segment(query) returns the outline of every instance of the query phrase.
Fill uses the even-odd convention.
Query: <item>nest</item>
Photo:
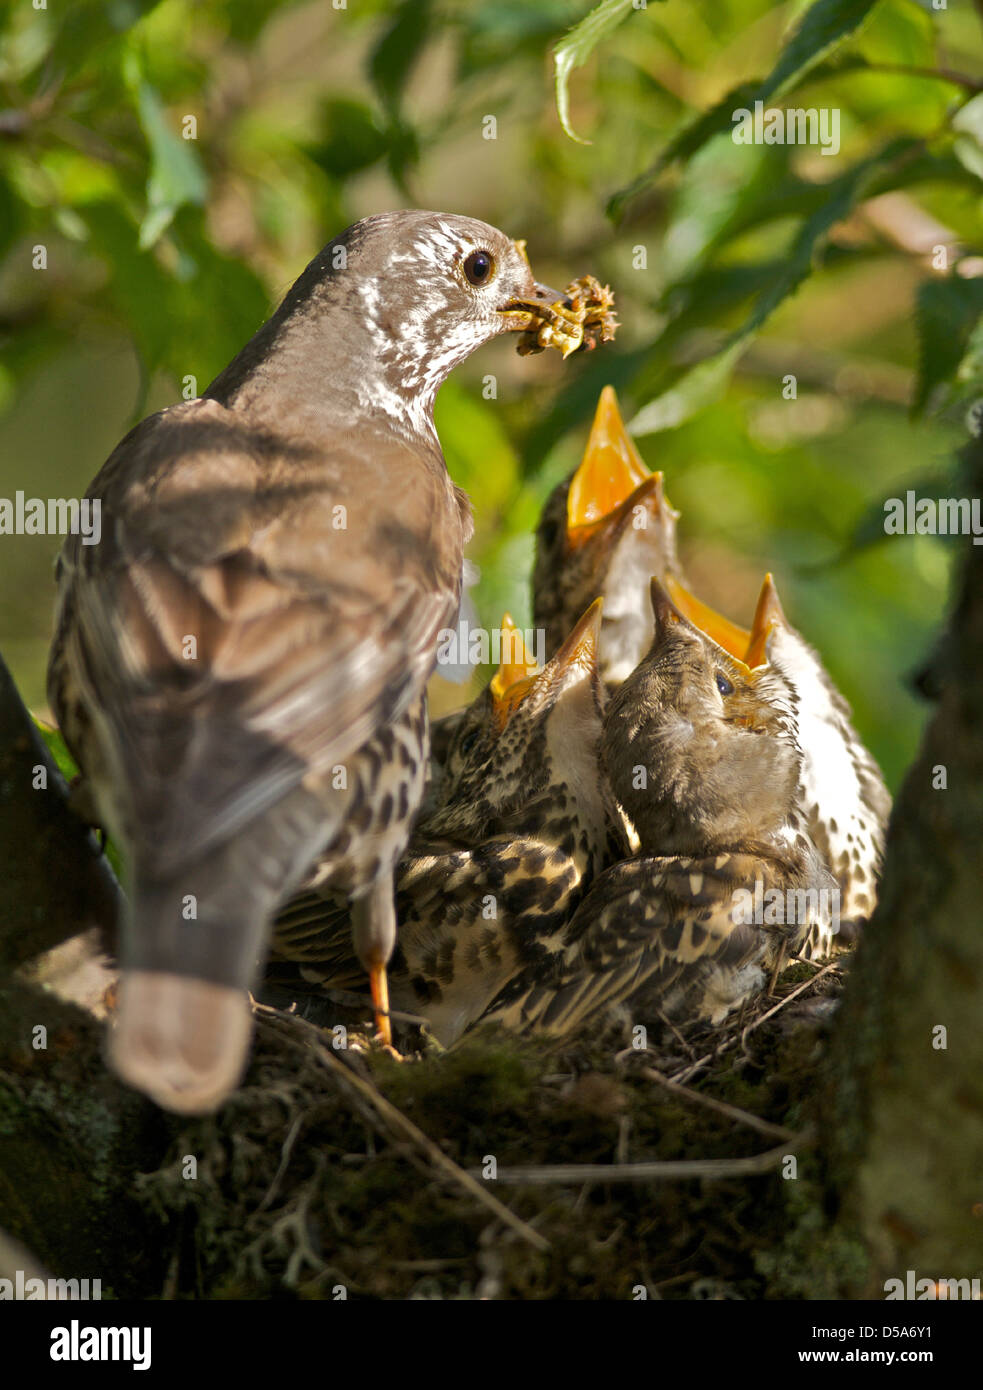
[[[350,1030],[343,1042],[296,1015],[258,1005],[254,1056],[244,1085],[214,1118],[172,1122],[172,1139],[158,1167],[136,1177],[138,1201],[160,1228],[161,1285],[143,1293],[164,1297],[435,1298],[754,1298],[790,1292],[782,1247],[806,1217],[808,1182],[782,1183],[782,1168],[813,1163],[808,1113],[812,1080],[840,985],[842,961],[822,967],[795,964],[781,979],[776,995],[760,997],[722,1028],[664,1026],[643,1051],[625,1043],[615,1022],[603,1035],[569,1044],[520,1041],[503,1033],[468,1036],[448,1052],[395,1059],[365,1033]],[[188,1156],[195,1158],[195,1178],[187,1177]]]

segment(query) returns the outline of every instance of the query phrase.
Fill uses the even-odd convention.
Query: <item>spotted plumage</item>
[[[463,545],[472,532],[470,505],[447,472],[433,423],[434,394],[452,368],[494,335],[536,325],[535,307],[563,298],[534,282],[522,247],[486,223],[415,210],[370,217],[343,232],[310,263],[277,310],[200,398],[143,420],[119,445],[88,490],[102,507],[102,542],[91,548],[70,537],[60,557],[58,618],[49,676],[50,699],[101,816],[127,858],[130,908],[124,934],[119,1009],[109,1055],[119,1074],[170,1109],[197,1112],[213,1109],[239,1081],[252,1031],[247,994],[265,950],[272,913],[321,853],[322,872],[352,896],[355,948],[381,994],[394,932],[391,867],[405,842],[422,785],[425,737],[421,703],[439,633],[458,609]],[[382,765],[395,754],[411,763],[393,776]]]
[[[597,879],[569,921],[563,952],[517,976],[487,1011],[484,1022],[560,1035],[602,1023],[612,1009],[624,1004],[634,1021],[653,1022],[661,1015],[717,1023],[761,988],[769,974],[799,950],[822,951],[836,912],[836,886],[794,806],[801,765],[790,682],[776,657],[752,672],[684,618],[655,580],[651,583],[656,638],[647,656],[611,699],[604,720],[603,759],[614,792],[638,830],[640,854],[610,868]]]
[[[835,875],[840,888],[840,929],[833,945],[848,946],[874,910],[884,839],[891,801],[880,770],[852,724],[850,707],[836,688],[819,655],[790,624],[782,608],[771,574],[763,583],[751,631],[744,630],[698,603],[677,581],[667,580],[669,591],[685,613],[698,614],[730,652],[754,665],[767,654],[784,671],[803,758],[795,803],[811,837]]]
[[[434,803],[417,828],[396,873],[399,938],[390,971],[391,1004],[397,1010],[424,1017],[440,1042],[453,1043],[516,972],[547,960],[561,946],[563,925],[588,883],[622,848],[610,813],[611,799],[599,770],[602,693],[596,667],[600,605],[594,605],[546,668],[503,671],[458,720]],[[267,980],[281,992],[347,988],[356,983],[343,908],[307,893],[289,904],[277,921]]]
[[[680,574],[675,538],[677,515],[664,495],[662,473],[650,473],[624,427],[613,388],[603,388],[580,468],[551,492],[538,523],[532,587],[535,623],[545,629],[548,653],[555,650],[579,613],[598,596],[604,599],[600,662],[602,678],[609,687],[616,687],[635,668],[651,643],[652,627],[646,596],[651,575]]]

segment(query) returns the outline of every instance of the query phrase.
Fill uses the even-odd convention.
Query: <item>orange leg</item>
[[[385,1045],[392,1046],[392,1036],[389,1012],[389,996],[387,970],[385,964],[378,964],[370,968],[369,977],[378,1033]]]

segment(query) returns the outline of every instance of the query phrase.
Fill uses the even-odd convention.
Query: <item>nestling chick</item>
[[[548,652],[555,650],[579,614],[597,597],[604,597],[600,663],[602,679],[609,688],[617,686],[636,666],[651,643],[652,625],[647,596],[650,575],[679,574],[675,537],[677,516],[664,494],[662,473],[650,473],[624,427],[614,390],[609,386],[602,391],[581,465],[570,478],[558,485],[545,504],[537,530],[532,587],[535,625],[545,628]]]
[[[655,579],[650,586],[656,634],[648,655],[612,698],[604,720],[603,758],[614,792],[637,827],[642,853],[603,872],[581,903],[566,930],[566,952],[512,982],[485,1016],[512,1028],[563,1035],[601,1022],[615,1005],[627,1004],[633,1019],[650,1022],[659,1014],[717,1023],[756,992],[786,956],[830,933],[837,887],[802,825],[794,804],[801,763],[788,681],[777,663],[751,671],[684,618]]]
[[[523,655],[506,663],[459,721],[448,753],[435,807],[417,828],[397,871],[398,938],[389,976],[393,1008],[425,1017],[433,1035],[446,1046],[455,1041],[518,971],[547,962],[563,945],[563,925],[591,879],[624,847],[615,837],[611,798],[599,766],[602,691],[596,666],[601,604],[593,604],[556,655],[541,671]],[[344,912],[307,894],[288,905],[278,918],[267,980],[300,996],[356,983]]]
[[[729,652],[754,667],[769,658],[780,666],[789,685],[791,705],[803,757],[795,803],[811,837],[837,879],[840,890],[840,930],[834,944],[847,947],[870,916],[876,903],[884,840],[891,801],[880,770],[852,724],[850,707],[836,688],[818,654],[790,624],[782,608],[774,582],[769,573],[762,586],[751,631],[744,630],[709,609],[670,577],[666,587],[679,609],[706,628]]]

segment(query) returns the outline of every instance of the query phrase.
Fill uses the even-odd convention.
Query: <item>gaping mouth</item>
[[[618,324],[613,312],[614,296],[608,286],[601,286],[594,276],[586,276],[571,283],[563,294],[538,285],[536,298],[514,299],[497,311],[506,318],[508,330],[523,333],[516,350],[522,355],[537,353],[555,346],[564,358],[577,351],[594,349],[599,343],[613,340]]]
[[[602,599],[598,598],[588,608],[554,656],[544,668],[539,668],[534,659],[525,649],[509,614],[503,618],[502,633],[513,638],[511,654],[502,664],[489,685],[496,728],[501,732],[514,712],[535,690],[545,688],[571,668],[577,666],[596,673],[602,604]]]
[[[621,521],[631,518],[633,506],[641,505],[653,516],[665,512],[671,529],[678,515],[671,507],[664,493],[662,473],[651,473],[625,429],[613,387],[605,386],[601,392],[582,462],[572,477],[568,491],[566,530],[568,547],[573,551],[600,534],[616,535]]]
[[[672,575],[666,575],[662,581],[673,605],[685,618],[701,629],[721,647],[752,671],[768,662],[768,640],[776,627],[790,628],[782,608],[772,576],[769,572],[762,583],[751,630],[744,629],[715,611],[685,588]]]

